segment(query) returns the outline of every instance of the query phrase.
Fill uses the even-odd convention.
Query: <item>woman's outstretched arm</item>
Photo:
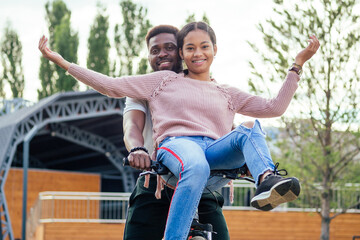
[[[70,66],[70,62],[69,62],[66,60],[59,54],[50,50],[47,45],[48,40],[44,35],[40,38],[38,47],[42,54],[44,58],[45,58],[53,62],[65,70],[68,71],[68,70]]]
[[[320,46],[319,40],[317,39],[315,35],[311,35],[308,41],[309,42],[308,46],[300,51],[296,56],[294,62],[294,68],[291,68],[283,84],[276,97],[269,99],[243,92],[238,89],[234,88],[230,88],[229,91],[232,96],[233,101],[235,106],[235,111],[244,115],[261,118],[279,117],[285,112],[293,97],[298,86],[298,82],[300,79],[299,73],[302,69],[305,62],[312,58],[315,53],[316,53]]]
[[[124,97],[126,96],[138,99],[142,99],[146,100],[149,99],[153,91],[160,81],[167,75],[176,73],[168,71],[161,71],[145,75],[130,76],[126,76],[118,78],[110,77],[105,75],[79,66],[69,62],[56,52],[50,50],[47,45],[48,39],[44,36],[42,36],[39,42],[39,46],[38,47],[44,58],[45,58],[61,67],[76,79],[91,87],[101,93],[110,97]]]

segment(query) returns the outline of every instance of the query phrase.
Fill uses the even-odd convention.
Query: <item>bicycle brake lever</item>
[[[169,171],[167,167],[158,162],[154,161],[151,160],[151,164],[150,168],[154,170],[155,171],[147,171],[140,173],[140,176],[147,175],[147,174],[158,175],[165,175],[169,173]]]
[[[152,161],[151,159],[151,168],[157,173],[155,174],[161,175],[165,175],[169,173],[170,172],[168,168],[164,165],[156,161]]]
[[[139,174],[139,176],[141,176],[149,174],[153,175],[157,175],[157,173],[152,171],[146,171]]]

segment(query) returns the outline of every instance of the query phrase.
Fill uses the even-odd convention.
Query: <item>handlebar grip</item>
[[[127,157],[124,157],[123,160],[123,166],[129,166],[130,165],[129,161]]]
[[[151,164],[150,167],[152,169],[159,175],[165,175],[169,173],[169,171],[167,167],[158,162],[154,161],[150,159]],[[123,160],[123,166],[130,166],[130,163],[127,157],[124,157]]]

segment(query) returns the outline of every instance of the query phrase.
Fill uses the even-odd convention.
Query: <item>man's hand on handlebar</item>
[[[151,165],[149,153],[148,155],[145,151],[140,150],[131,153],[128,155],[129,165],[134,168],[142,170],[150,170],[150,165]]]

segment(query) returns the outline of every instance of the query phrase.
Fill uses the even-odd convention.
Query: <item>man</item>
[[[128,213],[124,234],[124,240],[161,240],[164,234],[167,217],[173,190],[167,187],[161,192],[161,199],[156,199],[155,194],[157,181],[155,176],[151,175],[148,189],[144,187],[145,177],[139,177],[137,181],[136,186],[130,197]],[[130,166],[139,169],[146,169],[150,167],[149,154],[151,157],[151,152],[147,153],[153,149],[152,138],[152,126],[151,115],[146,102],[138,100],[127,98],[124,113],[124,119],[123,123],[124,133],[124,140],[127,148],[130,152],[129,157]],[[149,54],[148,59],[151,66],[154,71],[169,70],[177,72],[182,71],[182,62],[179,57],[176,39],[177,28],[167,25],[161,25],[153,28],[147,33],[146,40]],[[221,208],[223,205],[224,200],[221,194],[217,192],[203,194],[199,204],[199,219],[201,223],[212,223],[215,233],[212,239],[225,240],[230,239],[226,223]]]

